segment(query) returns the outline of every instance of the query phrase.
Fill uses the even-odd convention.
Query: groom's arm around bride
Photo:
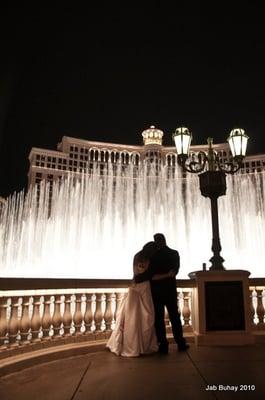
[[[148,269],[144,272],[134,277],[134,280],[137,284],[147,280],[151,280],[156,274],[159,278],[159,275],[166,275],[165,279],[169,279],[173,280],[178,272],[179,270],[180,262],[179,253],[175,250],[169,248],[166,244],[162,245],[156,242],[157,244],[157,250],[153,256],[151,257],[150,262]]]

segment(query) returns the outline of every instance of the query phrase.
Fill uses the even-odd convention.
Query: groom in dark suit
[[[159,346],[159,353],[168,354],[168,342],[166,336],[166,330],[164,318],[164,307],[166,306],[171,324],[173,335],[179,351],[184,351],[189,348],[183,336],[182,326],[179,311],[178,313],[176,286],[175,276],[159,280],[152,280],[152,276],[155,274],[163,274],[168,273],[173,270],[177,274],[179,270],[179,253],[175,250],[171,249],[167,246],[165,236],[161,233],[154,234],[154,240],[157,246],[157,251],[151,259],[149,269],[143,273],[138,275],[134,278],[136,283],[139,283],[149,278],[151,283],[151,288],[155,314],[155,326],[157,338]]]

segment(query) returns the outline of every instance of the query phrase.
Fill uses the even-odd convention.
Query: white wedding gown
[[[111,351],[117,355],[128,357],[136,357],[142,354],[148,354],[157,351],[158,348],[154,325],[154,310],[149,280],[138,284],[134,284],[128,289],[128,293],[124,296],[120,304],[117,314],[115,327],[106,345]],[[134,266],[134,273],[138,273],[142,272],[148,267],[148,263],[142,263]]]

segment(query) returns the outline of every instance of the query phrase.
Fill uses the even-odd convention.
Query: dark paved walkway
[[[177,353],[174,345],[170,345],[170,354],[166,356],[155,355],[129,359],[117,357],[107,351],[102,351],[51,362],[26,369],[0,378],[0,400],[9,400],[104,400],[135,400],[160,399],[164,400],[207,399],[265,399],[265,344],[246,347],[196,347],[193,343],[188,353]],[[208,385],[212,385],[215,390],[207,391]],[[238,391],[233,390],[236,386]]]

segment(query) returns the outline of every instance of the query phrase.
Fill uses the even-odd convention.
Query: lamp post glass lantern
[[[176,129],[175,134],[174,132],[173,137],[177,151],[178,157],[187,158],[189,153],[190,143],[191,145],[192,136],[188,128],[184,127],[181,127]]]
[[[210,270],[225,270],[223,265],[224,259],[220,256],[221,248],[221,243],[219,233],[218,206],[218,197],[226,194],[226,174],[233,174],[241,168],[246,152],[248,137],[243,129],[238,128],[231,130],[228,141],[233,158],[233,161],[224,162],[219,158],[218,153],[213,150],[213,139],[208,137],[208,148],[207,152],[201,151],[196,154],[189,154],[189,148],[191,143],[192,135],[188,128],[177,128],[173,134],[178,156],[178,162],[184,171],[199,174],[200,188],[202,196],[210,198],[211,202],[212,236],[212,248],[213,255],[210,260],[211,264]]]
[[[242,159],[245,157],[248,139],[249,137],[244,133],[246,132],[242,129],[236,128],[231,131],[229,136],[227,140],[229,144],[232,155],[235,159]]]

